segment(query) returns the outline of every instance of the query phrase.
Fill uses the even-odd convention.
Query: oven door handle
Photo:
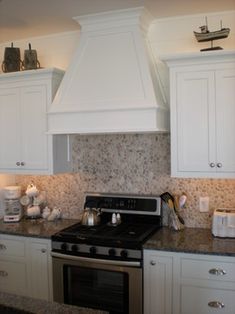
[[[103,264],[110,265],[121,266],[140,267],[141,265],[141,263],[137,261],[125,261],[113,260],[97,259],[85,257],[70,255],[63,254],[54,252],[50,252],[52,257],[61,258],[68,260],[77,261],[81,261],[92,262],[98,264]]]

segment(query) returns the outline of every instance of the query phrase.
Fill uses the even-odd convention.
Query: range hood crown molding
[[[153,58],[146,39],[146,33],[152,19],[151,15],[142,7],[137,8],[107,12],[82,16],[73,18],[81,25],[81,32],[78,47],[71,63],[65,74],[48,114],[49,134],[81,134],[141,132],[164,132],[169,131],[169,110],[163,100]]]
[[[83,31],[95,31],[115,27],[135,25],[139,25],[146,33],[150,25],[154,18],[144,7],[136,7],[136,8],[121,10],[110,11],[99,13],[80,16],[72,17],[81,27]]]

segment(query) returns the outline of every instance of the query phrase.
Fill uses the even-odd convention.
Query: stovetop
[[[86,195],[84,208],[89,207],[88,204],[94,208],[99,209],[101,213],[101,221],[99,225],[93,226],[88,226],[80,224],[76,224],[61,231],[52,236],[52,251],[57,253],[69,255],[83,256],[95,258],[122,259],[142,259],[142,244],[156,231],[162,226],[161,211],[161,202],[159,197],[149,196],[142,196],[95,194]],[[113,213],[119,213],[121,216],[121,224],[112,224],[112,217]]]
[[[143,242],[155,231],[161,226],[155,224],[153,225],[141,223],[132,223],[124,222],[119,225],[115,226],[111,225],[110,222],[95,226],[86,226],[79,224],[74,225],[63,230],[52,236],[52,241],[62,241],[70,243],[81,243],[121,247],[135,248],[140,247]]]

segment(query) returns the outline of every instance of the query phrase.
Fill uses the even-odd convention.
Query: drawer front
[[[11,239],[6,239],[0,238],[0,258],[1,256],[12,257],[24,257],[25,255],[25,244],[23,240]]]
[[[182,258],[181,261],[181,274],[182,278],[189,278],[198,279],[211,280],[222,281],[235,282],[235,263],[216,261],[199,260],[193,259]]]
[[[26,265],[27,264],[23,263],[8,261],[1,261],[0,264],[0,290],[4,292],[17,293],[15,294],[26,295],[27,293],[27,280]]]
[[[216,314],[234,314],[235,304],[235,290],[227,290],[206,288],[189,286],[181,286],[181,309],[180,314],[211,314],[215,313]]]

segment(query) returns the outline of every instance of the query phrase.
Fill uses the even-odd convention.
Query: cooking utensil
[[[179,208],[182,209],[185,205],[187,198],[188,197],[184,194],[182,194],[179,198]]]
[[[172,202],[173,204],[173,208],[180,222],[180,223],[184,225],[185,224],[184,220],[180,214],[179,215],[179,210],[178,206],[175,206],[175,200],[173,196],[168,192],[166,192],[160,195],[161,199],[167,203],[169,207],[169,202]]]

